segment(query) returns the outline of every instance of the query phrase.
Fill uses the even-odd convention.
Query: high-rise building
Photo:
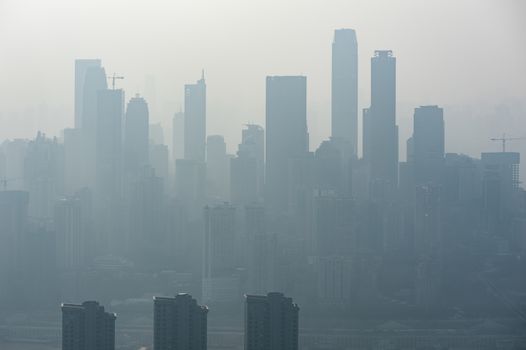
[[[391,51],[376,51],[374,56],[371,60],[371,104],[370,108],[364,111],[364,154],[369,164],[371,181],[382,186],[387,186],[393,188],[397,187],[398,179],[398,128],[396,124],[396,60]]]
[[[124,94],[123,90],[100,90],[98,94],[97,105],[97,128],[96,161],[96,185],[98,197],[111,200],[115,199],[119,194],[119,190],[121,185],[122,155],[122,126],[124,102]]]
[[[175,190],[176,198],[188,208],[187,211],[190,219],[202,218],[202,209],[206,201],[206,166],[204,162],[184,159],[178,159],[176,162],[176,173]]]
[[[237,153],[242,152],[256,159],[257,170],[258,196],[263,197],[264,185],[265,159],[265,136],[263,127],[253,124],[247,124],[245,129],[242,130],[242,140]]]
[[[75,99],[74,103],[75,107],[75,128],[80,129],[82,126],[82,119],[84,96],[84,89],[85,83],[86,73],[90,67],[101,67],[101,59],[76,59],[75,62]]]
[[[357,134],[358,125],[357,121],[358,105],[358,60],[356,32],[352,29],[339,29],[334,31],[334,40],[332,46],[332,89],[331,98],[332,130],[331,134],[333,138],[340,138],[347,141],[348,149],[345,154],[355,158],[357,151]]]
[[[268,212],[271,217],[286,213],[288,206],[288,198],[290,193],[289,168],[293,159],[303,157],[307,154],[309,147],[306,113],[306,76],[269,76],[266,80],[266,172],[266,193],[265,202],[268,208]]]
[[[228,302],[233,301],[239,296],[238,279],[235,273],[238,261],[236,249],[236,223],[235,218],[236,212],[236,208],[227,203],[210,207],[206,206],[204,210],[205,230],[204,238],[203,287],[203,292],[202,297],[204,302]]]
[[[104,307],[95,301],[86,301],[79,305],[75,304],[62,304],[62,350],[111,350],[115,349],[115,326],[116,314],[105,312]]]
[[[269,293],[265,296],[251,295],[246,295],[245,302],[245,350],[298,350],[298,321],[299,307],[289,298],[280,293]]]
[[[163,179],[165,186],[167,186],[169,177],[169,151],[168,147],[164,144],[151,144],[150,147],[150,164],[154,169],[157,176]]]
[[[436,106],[422,106],[415,109],[413,123],[412,149],[415,173],[414,178],[416,184],[420,184],[432,182],[436,184],[441,183],[444,163],[444,128],[443,109]]]
[[[185,85],[185,100],[184,123],[184,159],[205,162],[206,122],[206,86],[203,72],[202,78],[194,84],[189,84]]]
[[[148,105],[144,99],[137,94],[137,95],[128,102],[126,112],[124,143],[124,153],[125,169],[128,171],[137,172],[139,168],[149,164],[149,116]]]
[[[154,297],[154,350],[164,350],[168,349],[177,350],[207,350],[207,318],[208,308],[197,304],[196,300],[189,294],[177,294],[175,298],[165,297]]]

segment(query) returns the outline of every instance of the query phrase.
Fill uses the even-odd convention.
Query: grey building
[[[75,59],[75,94],[74,99],[75,111],[75,128],[80,129],[82,126],[82,116],[84,97],[84,89],[85,83],[86,73],[90,67],[101,67],[101,59]]]
[[[185,85],[185,93],[184,130],[184,158],[187,160],[192,160],[204,162],[205,158],[206,126],[206,86],[204,76],[194,84],[189,84]]]
[[[207,350],[207,318],[208,308],[197,304],[196,300],[192,298],[190,294],[178,294],[174,298],[166,297],[154,297],[154,350]]]
[[[127,171],[136,172],[140,168],[149,164],[149,114],[148,105],[144,98],[140,97],[138,94],[128,102],[126,112],[124,143],[124,154],[125,168]]]
[[[62,350],[111,350],[115,349],[115,326],[116,314],[105,312],[104,307],[95,301],[86,301],[80,305],[74,304],[62,304]]]
[[[443,109],[436,106],[422,106],[415,109],[413,123],[412,156],[414,163],[414,177],[416,184],[429,183],[429,182],[440,183],[442,178],[444,163],[444,126]]]
[[[303,157],[307,154],[309,147],[306,112],[306,103],[307,81],[305,76],[269,76],[266,80],[266,170],[266,195],[265,200],[269,215],[273,217],[286,213],[288,206],[288,198],[290,191],[289,168],[293,159]]]
[[[352,29],[339,29],[334,32],[334,40],[332,44],[332,63],[331,120],[332,137],[346,140],[347,148],[345,154],[351,156],[356,156],[357,150],[357,134],[358,125],[357,121],[358,105],[358,60],[356,32]]]
[[[364,154],[369,165],[371,181],[378,184],[382,184],[391,187],[396,187],[398,182],[398,128],[396,124],[396,60],[393,56],[391,50],[380,50],[375,52],[374,56],[371,60],[371,105],[369,109],[364,111]]]
[[[269,293],[265,296],[253,295],[246,295],[245,300],[245,350],[298,350],[298,321],[299,307],[289,298],[280,293]]]

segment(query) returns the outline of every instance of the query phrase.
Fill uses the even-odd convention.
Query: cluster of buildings
[[[298,317],[299,307],[281,293],[270,293],[265,296],[245,295],[244,350],[298,350]],[[154,297],[153,340],[153,350],[207,350],[207,321],[208,307],[199,305],[190,294],[179,294],[174,297]],[[79,305],[75,304],[62,304],[62,350],[86,350],[90,349],[105,350],[115,350],[115,326],[116,314],[105,311],[103,306],[94,301],[88,301]]]
[[[159,125],[151,124],[147,100],[137,95],[126,101],[124,91],[117,88],[119,76],[110,77],[110,86],[101,60],[82,59],[75,61],[75,127],[64,131],[63,138],[50,138],[40,132],[34,140],[7,140],[0,145],[0,307],[10,309],[94,299],[102,302],[143,296],[153,291],[173,290],[174,284],[208,305],[236,303],[242,295],[283,291],[305,306],[340,317],[368,314],[376,317],[442,315],[462,308],[462,313],[502,314],[502,304],[522,305],[521,293],[508,293],[500,285],[524,292],[526,287],[517,273],[524,267],[526,244],[526,192],[519,185],[519,154],[514,152],[484,152],[479,159],[456,153],[446,153],[444,110],[437,105],[415,107],[412,137],[408,139],[406,161],[399,161],[399,134],[396,118],[396,58],[391,50],[376,50],[371,59],[371,105],[362,111],[362,154],[358,154],[358,46],[354,29],[336,29],[332,50],[332,83],[331,136],[312,152],[307,121],[307,76],[270,76],[266,78],[265,126],[245,125],[236,155],[229,154],[222,135],[207,135],[206,84],[204,75],[195,83],[184,86],[184,109],[173,117],[173,144],[168,148]],[[195,323],[206,323],[206,312],[186,296],[155,300],[160,318],[173,303],[188,303],[198,314]],[[64,304],[64,318],[73,320],[87,308],[102,311],[98,305],[71,306]],[[260,299],[249,297],[247,302],[258,310]],[[162,338],[164,326],[159,323],[156,335]],[[73,324],[67,331],[68,337],[78,331]],[[104,315],[109,328],[113,318]]]

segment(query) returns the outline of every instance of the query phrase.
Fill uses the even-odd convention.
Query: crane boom
[[[115,81],[118,80],[122,80],[125,78],[122,76],[117,76],[116,73],[113,73],[113,76],[110,76],[106,78],[112,80],[112,90],[115,90]]]
[[[507,141],[518,140],[526,140],[526,137],[506,137],[505,133],[504,135],[503,133],[502,137],[498,138],[490,138],[491,141],[500,141],[502,145],[502,151],[503,153],[506,152],[506,143]]]

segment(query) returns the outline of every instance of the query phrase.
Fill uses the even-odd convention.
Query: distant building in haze
[[[285,214],[288,208],[288,199],[290,191],[289,168],[294,158],[300,158],[305,156],[309,149],[309,142],[307,126],[306,106],[307,80],[305,76],[269,76],[266,80],[266,177],[266,191],[265,202],[270,216],[275,216]]]
[[[206,128],[206,86],[203,72],[202,78],[194,84],[189,84],[185,85],[184,135],[184,158],[187,160],[192,160],[204,162],[205,158]]]
[[[443,175],[444,157],[444,146],[445,142],[444,129],[443,109],[436,106],[422,106],[415,109],[413,123],[412,153],[414,164],[414,170],[415,172],[414,179],[417,184],[427,183],[431,182],[439,184]]]
[[[208,308],[197,304],[196,300],[192,298],[190,294],[177,294],[175,298],[163,297],[154,297],[154,350],[207,350],[207,318]]]
[[[398,184],[398,128],[396,124],[396,58],[392,56],[392,51],[381,51],[376,51],[371,60],[371,104],[370,108],[364,111],[364,156],[370,167],[370,173],[371,181],[377,186],[386,186],[392,188],[396,188]]]
[[[251,295],[247,295],[245,299],[245,350],[298,350],[298,320],[299,307],[293,303],[292,298],[287,298],[282,293],[269,293],[265,296]]]
[[[332,130],[331,134],[333,138],[340,138],[347,141],[348,147],[345,153],[351,157],[355,157],[357,153],[358,122],[358,60],[356,32],[352,29],[339,29],[334,32],[334,40],[332,46],[332,85],[331,98]]]
[[[149,114],[148,105],[145,100],[137,94],[137,95],[128,101],[126,112],[124,142],[124,163],[126,171],[137,172],[141,167],[149,165]]]
[[[74,102],[75,108],[75,128],[80,129],[82,126],[82,117],[84,97],[84,88],[86,73],[90,67],[101,67],[101,59],[75,59],[75,98]]]
[[[93,301],[86,301],[80,305],[74,304],[62,304],[62,350],[111,350],[115,349],[115,326],[116,314],[105,312],[104,307],[97,302]]]

